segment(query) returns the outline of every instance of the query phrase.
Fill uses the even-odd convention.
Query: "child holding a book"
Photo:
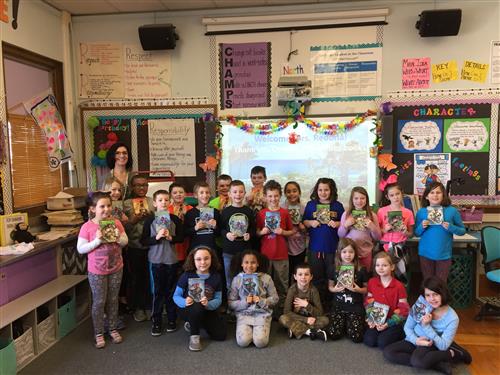
[[[269,259],[270,267],[268,272],[271,276],[278,292],[280,302],[277,310],[282,310],[288,288],[289,267],[288,258],[288,248],[286,238],[294,234],[294,230],[288,210],[280,207],[280,201],[282,192],[281,185],[273,180],[269,180],[264,186],[264,193],[267,207],[261,210],[257,215],[256,223],[257,227],[257,235],[261,237],[260,252]]]
[[[418,248],[419,258],[423,279],[433,276],[437,276],[446,283],[451,266],[453,235],[465,235],[465,229],[458,210],[451,205],[451,201],[447,194],[443,184],[439,182],[434,182],[425,188],[421,202],[422,208],[416,213],[416,220],[415,235],[420,237]]]
[[[335,257],[335,271],[328,278],[328,288],[332,296],[332,304],[329,316],[329,324],[326,330],[330,337],[335,340],[342,338],[345,335],[356,343],[362,342],[363,338],[365,323],[365,314],[363,302],[367,289],[368,274],[365,267],[361,267],[357,253],[357,244],[352,239],[346,238],[340,238],[338,248]]]
[[[286,198],[282,207],[288,210],[295,231],[291,236],[287,237],[288,247],[289,271],[289,284],[291,285],[294,271],[297,265],[305,262],[306,252],[306,242],[307,230],[302,222],[305,206],[300,200],[301,194],[301,189],[299,184],[294,181],[290,181],[285,184],[284,191]]]
[[[209,206],[210,194],[210,189],[209,184],[203,181],[195,184],[193,192],[198,201],[198,205],[187,212],[184,219],[185,229],[185,233],[190,239],[190,249],[201,245],[205,245],[215,250],[217,248],[215,240],[216,236],[219,232],[220,214],[218,209]]]
[[[132,198],[128,199],[124,202],[124,210],[129,219],[125,227],[129,240],[129,244],[127,250],[127,255],[129,263],[129,296],[127,299],[129,307],[133,313],[134,320],[141,322],[147,320],[146,309],[148,306],[149,302],[148,251],[148,247],[142,244],[141,240],[142,238],[144,222],[147,217],[152,214],[154,208],[152,199],[146,196],[149,186],[147,176],[139,174],[133,176],[131,180]]]
[[[129,242],[121,222],[111,217],[111,200],[108,194],[97,192],[92,195],[90,207],[94,217],[82,225],[78,236],[77,251],[81,254],[88,254],[88,279],[92,293],[92,318],[94,327],[95,345],[99,349],[105,347],[104,330],[105,311],[108,319],[109,333],[113,342],[117,344],[122,342],[122,338],[117,329],[118,319],[118,297],[122,275],[123,265],[121,250]]]
[[[311,283],[313,276],[309,265],[303,263],[298,265],[294,271],[294,278],[296,282],[289,288],[284,306],[284,313],[280,316],[279,321],[281,325],[288,329],[289,338],[295,337],[299,339],[304,335],[309,336],[312,340],[317,339],[323,341],[327,341],[327,334],[323,329],[328,323],[328,318],[323,315],[323,310],[318,290]]]
[[[309,247],[311,257],[309,260],[314,277],[313,282],[318,289],[323,304],[327,304],[327,277],[333,270],[335,253],[338,243],[338,229],[340,225],[340,219],[344,212],[344,207],[337,199],[337,188],[334,180],[330,178],[319,178],[316,183],[310,196],[310,200],[306,205],[303,218],[303,222],[308,231],[310,240]]]
[[[233,180],[230,185],[229,195],[231,202],[229,206],[222,210],[221,215],[220,225],[223,242],[222,249],[223,253],[224,269],[226,280],[227,289],[229,290],[231,286],[231,279],[230,270],[232,257],[246,249],[252,248],[251,241],[255,236],[255,224],[254,213],[249,207],[244,205],[245,193],[245,186],[241,180]]]
[[[384,356],[389,362],[425,369],[435,369],[447,374],[451,374],[451,362],[460,361],[470,364],[472,359],[468,352],[453,341],[457,331],[459,319],[453,308],[448,305],[450,297],[446,284],[435,275],[423,281],[423,292],[413,306],[404,327],[406,336],[404,340],[393,343],[384,349]]]
[[[176,309],[172,296],[178,273],[178,260],[174,245],[176,243],[182,242],[184,236],[182,223],[177,216],[168,212],[169,200],[169,193],[165,190],[158,190],[153,195],[153,204],[156,210],[154,216],[150,215],[145,219],[142,238],[142,244],[149,247],[148,256],[152,294],[152,316],[151,314],[152,325],[151,332],[152,336],[160,336],[162,333],[162,316],[164,304],[166,306],[167,316],[167,323],[166,332],[173,332],[177,329],[176,324],[177,316]]]
[[[376,214],[371,211],[368,194],[364,187],[356,186],[351,191],[348,210],[342,216],[341,221],[341,225],[338,230],[339,237],[344,237],[352,239],[356,242],[358,249],[358,255],[361,265],[369,271],[371,270],[373,249],[381,236],[381,232]]]
[[[392,259],[388,253],[382,251],[376,254],[374,261],[374,266],[376,275],[368,281],[366,302],[365,300],[368,329],[366,329],[363,340],[365,344],[371,347],[378,347],[382,349],[390,344],[400,340],[404,337],[403,326],[409,311],[406,292],[404,285],[393,276],[394,266]]]
[[[176,216],[184,223],[185,216],[187,212],[193,208],[191,205],[187,205],[184,201],[186,194],[184,186],[181,184],[173,182],[169,187],[169,191],[171,202],[167,210],[172,214]],[[175,244],[178,259],[180,264],[182,264],[186,258],[187,252],[189,248],[189,236],[185,237],[183,242]]]
[[[246,203],[253,211],[256,214],[265,207],[266,202],[264,196],[264,185],[266,181],[267,177],[265,168],[261,166],[254,166],[251,170],[250,174],[252,185],[251,191],[249,193],[246,197]]]
[[[263,271],[268,269],[267,259],[259,253],[253,250],[246,250],[234,256],[232,264],[232,275],[238,273],[232,280],[231,286],[228,297],[229,306],[235,313],[237,318],[236,329],[236,336],[237,344],[241,347],[246,347],[253,342],[256,347],[261,348],[266,347],[269,341],[270,329],[273,311],[272,308],[278,301],[278,296],[273,282],[270,276]]]
[[[179,308],[179,312],[185,321],[184,328],[190,334],[189,347],[190,351],[200,351],[202,348],[200,337],[200,331],[203,327],[212,340],[221,341],[225,340],[227,333],[227,329],[225,320],[216,309],[221,305],[222,297],[222,281],[219,273],[220,269],[220,264],[213,250],[203,245],[201,245],[190,251],[183,266],[184,272],[179,279],[174,294],[173,298],[176,304]]]
[[[224,174],[222,174],[217,177],[216,182],[216,188],[218,196],[209,201],[209,206],[218,209],[220,213],[221,211],[229,205],[230,205],[229,194],[228,196],[229,190],[229,186],[232,180],[231,176]]]

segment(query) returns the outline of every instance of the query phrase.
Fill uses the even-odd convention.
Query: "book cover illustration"
[[[236,213],[231,216],[229,220],[229,229],[232,234],[236,237],[243,237],[246,232],[247,234],[249,222],[247,216],[244,214],[240,213]]]
[[[403,218],[402,211],[396,210],[398,211],[389,211],[388,214],[388,222],[391,226],[392,227],[391,232],[404,232],[406,231],[406,227],[404,223]]]
[[[272,232],[278,228],[280,227],[281,221],[280,215],[279,211],[267,211],[265,214],[265,227],[269,228]]]
[[[157,233],[162,229],[166,229],[168,230],[170,235],[173,236],[175,235],[175,230],[174,225],[171,219],[170,214],[168,211],[156,211],[155,214],[155,228]]]
[[[133,202],[133,207],[135,216],[140,216],[147,215],[149,212],[149,208],[148,203],[146,198],[134,198],[132,202]]]
[[[370,323],[372,323],[376,325],[380,325],[384,324],[387,318],[389,310],[389,306],[378,302],[374,302],[372,307],[368,309],[367,320]]]
[[[289,214],[293,225],[299,225],[302,220],[301,210],[300,206],[296,205],[289,205],[288,208]]]
[[[367,225],[366,221],[367,215],[365,210],[352,210],[351,214],[356,223],[353,224],[353,228],[358,230],[362,230],[362,231],[366,230]]]
[[[442,206],[428,206],[427,209],[427,218],[429,222],[429,225],[440,225],[442,224],[444,219],[443,208]]]
[[[252,274],[243,274],[241,275],[242,279],[242,284],[243,292],[244,296],[250,296],[248,295],[257,296],[259,293],[259,282],[258,275],[259,274],[256,273]]]
[[[122,220],[123,216],[124,216],[123,205],[122,201],[113,201],[112,204],[112,209],[111,216],[119,220]]]
[[[420,295],[415,303],[412,307],[410,313],[413,319],[418,323],[420,323],[424,315],[425,315],[432,312],[433,308],[429,302],[427,302],[424,296]]]
[[[195,302],[200,302],[203,298],[205,295],[205,280],[201,278],[189,278],[188,281],[188,296],[192,298]]]
[[[327,223],[331,220],[330,217],[330,205],[328,204],[317,204],[315,213],[314,218],[322,224],[329,224]]]
[[[195,223],[201,222],[205,223],[205,228],[201,229],[196,233],[198,234],[202,234],[213,233],[213,231],[214,227],[210,224],[210,220],[214,219],[214,209],[211,207],[201,207],[203,208],[199,208],[200,213],[199,217],[195,218]]]
[[[117,241],[119,237],[119,232],[117,228],[114,220],[101,220],[99,223],[103,242],[108,243],[113,243]]]
[[[352,287],[354,283],[354,265],[341,265],[337,279],[337,287]]]

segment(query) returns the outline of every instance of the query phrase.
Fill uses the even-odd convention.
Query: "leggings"
[[[355,343],[359,343],[363,341],[363,337],[365,325],[364,314],[363,312],[358,312],[342,311],[335,309],[329,314],[329,324],[326,331],[333,340],[339,339],[346,335]]]
[[[389,327],[382,331],[379,331],[375,328],[367,328],[364,335],[363,341],[367,346],[374,347],[380,347],[378,348],[383,349],[388,345],[400,340],[402,340],[405,336],[402,324],[398,324],[393,326]]]
[[[269,341],[271,321],[271,317],[262,324],[258,325],[251,325],[243,323],[238,319],[236,327],[236,336],[237,344],[241,347],[247,347],[252,341],[257,348],[262,348],[267,346]]]
[[[193,303],[192,305],[179,309],[179,313],[184,320],[190,323],[190,335],[200,335],[200,329],[204,328],[212,340],[222,341],[226,339],[227,332],[227,328],[225,320],[216,310],[208,310],[199,303]]]
[[[419,257],[420,263],[420,267],[422,272],[422,276],[424,280],[429,277],[436,276],[441,279],[445,283],[447,283],[448,276],[451,268],[452,261],[451,259],[445,260],[432,260],[422,256]]]
[[[94,335],[104,334],[104,313],[106,313],[109,323],[109,330],[112,331],[116,329],[118,317],[118,296],[122,277],[123,269],[121,269],[114,273],[106,275],[99,275],[88,272],[88,279],[92,294],[92,317],[94,328]]]
[[[417,368],[428,369],[432,368],[440,362],[451,361],[452,357],[449,350],[442,351],[433,346],[429,347],[417,346],[405,340],[402,340],[387,346],[383,352],[385,358],[389,361],[397,364],[416,367]]]

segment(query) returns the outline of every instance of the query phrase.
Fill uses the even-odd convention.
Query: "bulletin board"
[[[439,179],[444,185],[451,180],[451,195],[482,196],[495,195],[497,191],[498,121],[498,105],[495,100],[465,99],[453,100],[448,96],[448,102],[444,99],[427,101],[414,98],[405,102],[393,103],[392,120],[392,144],[393,162],[398,168],[394,171],[398,176],[398,180],[406,193],[422,194],[426,181]],[[437,167],[433,172],[425,166]]]
[[[213,118],[216,114],[216,106],[208,104],[204,105],[151,106],[80,107],[80,112],[83,138],[82,145],[84,152],[84,164],[86,169],[87,185],[92,189],[99,189],[109,170],[105,165],[105,154],[110,145],[116,142],[122,142],[130,147],[133,160],[132,171],[151,171],[168,169],[174,173],[175,181],[184,185],[189,192],[197,181],[206,180],[207,176],[199,164],[204,162],[207,154],[207,144],[213,144],[213,139],[207,141],[207,136],[211,136],[212,132],[206,132],[206,126],[213,126],[206,119]],[[166,175],[161,173],[151,173],[148,178],[152,182],[164,180]],[[185,172],[176,173],[181,167]]]

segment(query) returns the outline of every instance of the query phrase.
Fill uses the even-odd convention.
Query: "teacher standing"
[[[109,175],[105,178],[105,182],[103,184],[103,189],[106,189],[106,180],[111,177],[114,177],[122,183],[124,187],[123,196],[123,200],[130,198],[131,190],[129,187],[130,185],[132,175],[131,171],[133,162],[132,156],[129,147],[123,143],[117,142],[110,147],[106,155],[106,163],[110,170]]]

